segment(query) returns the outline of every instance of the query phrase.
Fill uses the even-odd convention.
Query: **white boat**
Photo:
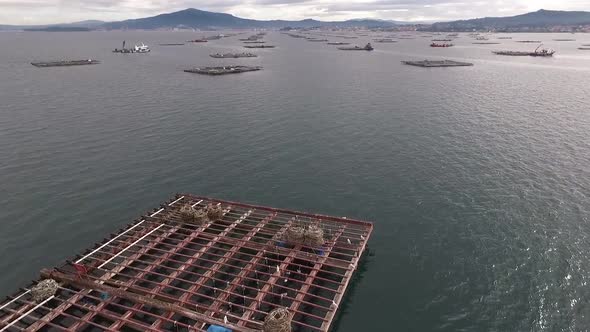
[[[135,45],[134,50],[135,53],[147,53],[151,51],[149,47],[143,43],[140,44],[142,45]]]

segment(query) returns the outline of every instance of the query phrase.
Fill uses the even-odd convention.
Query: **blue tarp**
[[[212,325],[208,327],[207,332],[231,332],[233,331],[229,329],[224,327],[215,325]]]

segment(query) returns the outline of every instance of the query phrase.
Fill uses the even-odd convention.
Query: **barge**
[[[235,74],[247,72],[256,71],[262,70],[262,67],[254,66],[220,66],[216,67],[201,67],[190,69],[184,70],[185,72],[192,73],[215,76],[231,74]]]
[[[185,194],[163,204],[79,255],[54,268],[41,270],[41,277],[0,302],[0,328],[2,332],[23,331],[214,331],[254,332],[259,331],[328,331],[333,325],[334,319],[363,256],[373,229],[373,224],[363,221],[265,207]]]
[[[473,63],[453,61],[451,60],[425,60],[421,61],[402,61],[403,64],[409,65],[429,68],[434,67],[452,67],[469,66],[473,66]]]
[[[98,64],[101,62],[97,60],[88,59],[86,60],[66,60],[62,61],[40,62],[32,62],[31,64],[36,67],[57,67],[70,66],[91,65]]]

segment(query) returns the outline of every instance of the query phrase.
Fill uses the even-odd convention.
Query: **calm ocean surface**
[[[69,258],[180,191],[227,199],[369,220],[376,224],[368,255],[341,312],[336,331],[585,331],[590,329],[590,52],[578,51],[579,45],[590,43],[590,35],[516,35],[498,45],[472,45],[473,39],[463,35],[451,49],[430,49],[430,38],[403,40],[396,44],[375,44],[375,52],[342,52],[330,46],[272,33],[265,39],[277,49],[257,50],[258,59],[219,60],[208,57],[210,53],[242,50],[237,36],[207,43],[161,48],[158,43],[182,42],[202,35],[184,32],[94,32],[90,33],[0,33],[0,295],[7,295],[37,277],[39,270]],[[215,64],[251,64],[264,66],[264,71],[212,78],[182,72],[185,68]],[[559,52],[554,58],[503,57],[490,54],[493,49],[535,49],[536,44],[516,44],[519,39],[538,39]],[[474,62],[474,67],[427,69],[402,65],[399,61],[441,57]],[[98,58],[102,65],[39,69],[29,62],[65,59]],[[150,44],[152,52],[146,55],[122,55],[109,52],[124,41]],[[363,45],[373,37],[362,37],[350,42]],[[575,42],[555,42],[554,38],[576,38]]]

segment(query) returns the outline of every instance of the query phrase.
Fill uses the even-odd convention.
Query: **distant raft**
[[[86,60],[71,60],[63,61],[41,62],[35,62],[31,63],[33,66],[38,67],[54,67],[69,66],[90,65],[98,64],[101,62],[97,60],[88,59]]]
[[[374,49],[370,43],[369,43],[362,47],[358,46],[348,47],[341,47],[337,48],[340,50],[349,51],[373,51]]]
[[[262,67],[238,66],[223,66],[221,67],[206,67],[196,68],[184,70],[186,72],[206,75],[219,76],[217,75],[235,74],[254,71],[258,71],[262,69]]]
[[[275,48],[275,46],[271,45],[246,45],[243,47],[253,49],[260,49],[271,48]]]
[[[403,64],[421,67],[431,68],[432,67],[452,67],[469,66],[473,66],[473,63],[453,61],[451,60],[425,60],[421,61],[402,61]]]
[[[248,53],[225,53],[223,54],[217,53],[215,54],[211,54],[210,57],[215,58],[222,58],[220,59],[229,58],[253,58],[258,56],[256,54]]]

